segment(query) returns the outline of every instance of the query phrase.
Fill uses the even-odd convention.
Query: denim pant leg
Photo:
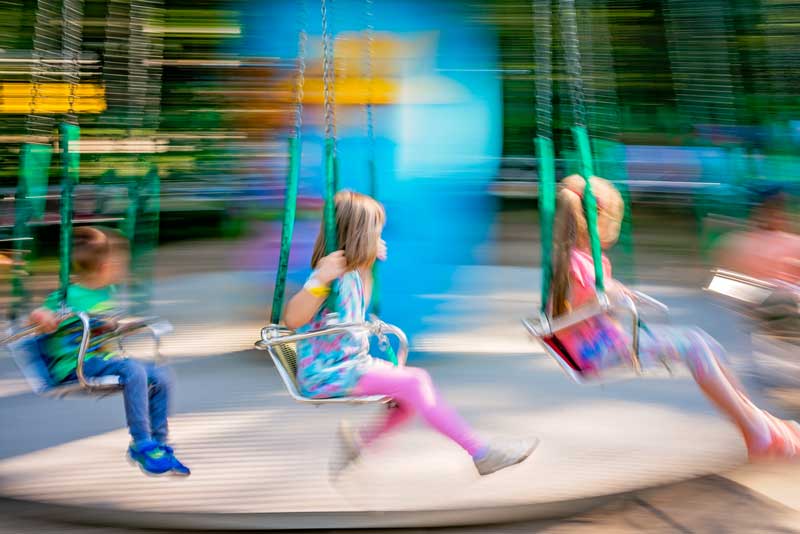
[[[161,443],[166,443],[168,432],[168,424],[167,420],[170,407],[171,391],[174,380],[172,371],[169,367],[159,366],[149,363],[144,364],[146,370],[149,387],[149,412],[152,438]]]
[[[92,377],[116,375],[120,377],[120,381],[123,386],[123,395],[127,422],[132,439],[136,442],[151,439],[148,400],[148,377],[144,364],[131,359],[115,358],[104,359],[96,357],[84,361],[84,375]]]

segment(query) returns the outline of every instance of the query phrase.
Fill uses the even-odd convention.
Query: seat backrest
[[[35,393],[40,394],[55,384],[53,380],[39,342],[39,338],[32,338],[28,337],[10,344],[8,347],[16,363],[29,385]]]
[[[296,345],[292,343],[293,344],[280,344],[272,346],[271,348],[285,370],[287,375],[290,377],[295,387],[298,388],[297,375],[297,358]]]

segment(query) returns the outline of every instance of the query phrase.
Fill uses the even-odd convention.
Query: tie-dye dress
[[[372,362],[372,358],[369,354],[369,339],[367,333],[354,335],[347,333],[314,338],[297,343],[298,359],[297,379],[303,395],[314,398],[329,398],[349,395],[364,372]],[[324,328],[326,315],[337,311],[341,322],[364,322],[366,314],[366,303],[363,282],[358,272],[354,270],[346,273],[339,280],[335,310],[331,309],[328,302],[324,304],[309,323],[298,329],[298,333]]]

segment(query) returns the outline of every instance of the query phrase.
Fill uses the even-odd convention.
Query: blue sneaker
[[[171,461],[171,474],[178,476],[188,476],[191,474],[191,470],[187,466],[180,462],[174,454],[173,448],[165,444],[160,444],[159,447],[170,457]]]
[[[168,473],[172,470],[173,457],[161,448],[157,442],[150,440],[137,443],[132,443],[129,447],[127,454],[130,461],[137,464],[140,469],[146,474],[156,476]]]

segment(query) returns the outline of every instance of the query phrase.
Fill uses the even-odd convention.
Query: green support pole
[[[157,166],[153,164],[143,178],[136,182],[132,201],[134,212],[129,212],[131,219],[127,221],[132,255],[132,262],[135,279],[135,311],[143,312],[149,308],[152,290],[154,252],[158,244],[160,213],[160,179]],[[129,210],[133,209],[129,204]]]
[[[286,188],[279,261],[271,313],[271,324],[278,324],[281,316],[285,294],[286,280],[288,272],[288,266],[295,220],[300,168],[301,146],[299,135],[289,137],[289,171]]]
[[[326,243],[326,254],[330,254],[338,249],[338,244],[335,214],[335,204],[334,197],[336,193],[337,179],[335,149],[335,140],[331,138],[325,141],[324,167],[325,185],[324,222],[324,227]]]
[[[60,126],[61,138],[61,168],[62,172],[61,183],[60,215],[61,219],[60,231],[60,250],[59,288],[62,304],[66,306],[67,290],[69,284],[71,255],[72,232],[73,198],[74,186],[79,176],[79,154],[70,151],[70,144],[80,138],[79,126],[64,123]]]
[[[11,315],[12,319],[18,316],[29,296],[24,284],[25,268],[21,267],[25,259],[25,247],[31,236],[29,225],[32,219],[40,218],[44,212],[48,182],[48,178],[52,155],[52,147],[48,145],[28,143],[22,146],[20,166],[20,173],[15,198],[15,211],[13,237],[14,261],[22,264],[12,270],[12,292],[13,302],[11,308]]]
[[[29,294],[23,281],[27,273],[23,266],[25,258],[24,246],[26,242],[26,238],[30,237],[29,223],[32,217],[32,211],[27,192],[27,185],[24,179],[20,178],[17,187],[15,198],[15,220],[13,236],[14,237],[13,246],[15,252],[13,260],[19,263],[19,266],[12,268],[12,293],[13,301],[10,312],[11,319],[16,319],[23,311],[23,307],[29,299]]]
[[[127,185],[128,195],[128,202],[124,224],[123,232],[130,244],[132,256],[135,256],[135,250],[137,218],[141,207],[141,190],[142,184],[140,180],[135,179],[129,181]]]
[[[555,216],[556,193],[555,180],[555,162],[553,142],[548,138],[540,136],[535,139],[539,165],[539,188],[538,197],[540,217],[540,226],[542,249],[542,256],[541,260],[542,272],[541,312],[547,314],[551,287],[552,269],[553,228]]]
[[[595,284],[598,292],[604,292],[604,278],[602,262],[602,252],[597,228],[598,222],[597,203],[592,191],[590,177],[594,176],[591,149],[588,133],[584,127],[577,126],[572,129],[581,162],[581,174],[585,181],[585,188],[583,198],[583,205],[586,218],[595,273]]]

